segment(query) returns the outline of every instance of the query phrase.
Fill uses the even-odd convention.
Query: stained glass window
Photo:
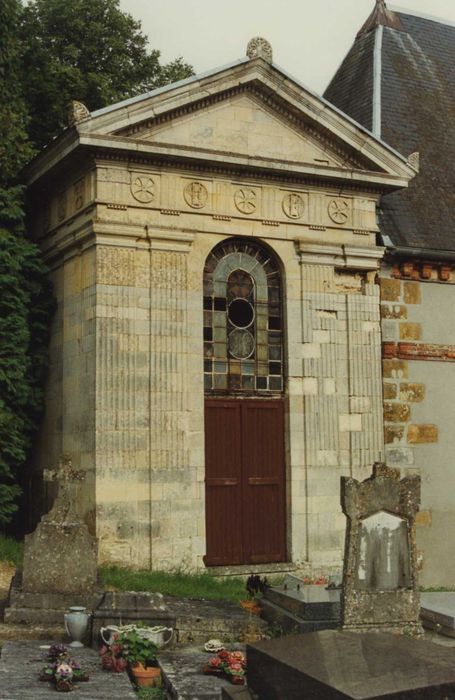
[[[283,339],[281,278],[277,261],[271,252],[255,241],[232,238],[217,245],[208,256],[204,270],[204,296],[203,300],[204,318],[204,357],[205,391],[211,394],[281,393],[283,389]]]

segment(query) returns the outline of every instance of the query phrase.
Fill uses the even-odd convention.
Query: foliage
[[[213,577],[207,573],[197,574],[185,574],[181,572],[170,573],[159,571],[151,571],[145,570],[135,571],[115,566],[101,568],[101,577],[104,586],[110,586],[120,590],[151,591],[160,592],[166,595],[185,598],[202,598],[210,600],[224,600],[237,603],[245,596],[245,583],[241,579],[232,577],[222,579]]]
[[[25,6],[21,25],[24,60],[24,85],[31,119],[30,136],[35,146],[42,147],[67,125],[68,104],[72,100],[81,101],[92,111],[106,105],[192,75],[192,68],[180,58],[161,66],[159,50],[148,50],[148,40],[141,30],[141,24],[130,15],[121,11],[118,0],[33,0]]]
[[[152,665],[156,660],[158,648],[151,640],[141,635],[135,628],[127,632],[122,632],[119,636],[119,643],[123,649],[123,654],[130,666],[139,663],[143,666]]]
[[[48,323],[53,304],[49,285],[45,280],[45,268],[40,259],[38,248],[24,237],[23,189],[19,181],[19,171],[31,156],[32,150],[28,141],[27,130],[28,121],[25,103],[21,91],[21,70],[20,47],[16,30],[20,15],[19,0],[5,0],[0,6],[0,139],[0,450],[0,525],[6,525],[17,508],[16,501],[21,491],[17,483],[18,475],[25,462],[42,408],[43,394],[42,388],[46,366],[48,331]]]
[[[5,561],[9,563],[14,564],[17,566],[21,566],[23,557],[23,543],[22,543],[11,537],[0,534],[0,561]]]

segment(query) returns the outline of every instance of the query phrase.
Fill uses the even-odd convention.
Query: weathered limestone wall
[[[447,534],[455,524],[455,516],[451,502],[455,481],[450,457],[455,451],[455,411],[450,391],[453,381],[455,353],[455,334],[453,326],[448,320],[453,316],[453,285],[455,278],[453,270],[447,265],[416,264],[406,262],[399,265],[386,265],[381,273],[381,307],[383,343],[385,446],[387,464],[399,466],[404,474],[420,474],[422,481],[422,509],[416,518],[418,551],[421,569],[420,582],[424,586],[439,585],[452,586],[455,578],[455,548]]]
[[[311,247],[300,244],[303,322],[300,352],[302,358],[303,444],[305,455],[305,472],[300,484],[299,522],[294,529],[305,534],[305,542],[300,545],[305,557],[316,568],[341,565],[345,524],[339,505],[340,490],[340,475],[363,479],[373,463],[383,456],[380,363],[379,292],[372,273],[336,269],[336,262],[327,254],[325,264],[320,264],[321,248],[311,253]]]
[[[339,190],[315,184],[290,187],[265,180],[232,179],[222,174],[188,172],[99,159],[91,208],[54,226],[46,248],[67,251],[53,260],[59,309],[54,326],[52,371],[41,462],[47,460],[49,442],[56,462],[61,451],[69,453],[75,467],[87,470],[82,511],[99,539],[100,561],[150,568],[202,568],[205,551],[205,500],[202,279],[205,260],[214,246],[228,236],[258,237],[275,251],[282,265],[285,299],[287,524],[288,558],[312,572],[341,567],[345,521],[339,503],[339,475],[364,478],[372,462],[382,458],[378,289],[374,277],[383,251],[376,249],[375,195],[346,190],[339,198]]]

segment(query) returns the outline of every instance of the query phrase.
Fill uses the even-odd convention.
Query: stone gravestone
[[[341,504],[347,519],[346,539],[341,604],[341,621],[343,629],[354,631],[380,631],[419,636],[423,635],[419,619],[420,611],[420,599],[417,586],[415,532],[414,520],[420,504],[420,476],[409,476],[400,480],[399,470],[390,468],[377,462],[373,467],[373,475],[361,483],[351,478],[341,478]]]
[[[77,513],[75,507],[78,484],[84,479],[85,473],[74,469],[70,457],[62,457],[58,469],[46,472],[46,477],[58,480],[58,492],[52,508],[41,520],[35,531],[25,537],[22,589],[24,593],[59,593],[82,594],[91,592],[96,588],[97,574],[97,542]]]
[[[420,495],[420,477],[400,478],[399,471],[375,463],[372,476],[361,483],[351,478],[343,478],[341,486],[342,507],[348,519],[345,553],[342,599],[342,629],[322,631],[276,639],[247,646],[248,687],[239,698],[245,699],[258,697],[262,700],[298,700],[309,697],[313,700],[455,700],[455,668],[453,650],[412,638],[421,635],[416,574],[414,520],[419,507]],[[230,689],[223,689],[223,699],[238,697]]]

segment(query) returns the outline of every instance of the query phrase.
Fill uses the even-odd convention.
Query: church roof
[[[455,72],[453,68],[455,56],[455,25],[427,16],[413,15],[398,11],[384,15],[382,10],[386,3],[378,2],[374,11],[358,35],[352,47],[325,92],[325,98],[359,122],[395,149],[406,154],[420,152],[420,171],[407,190],[385,195],[382,200],[379,223],[385,242],[391,241],[393,245],[436,250],[455,250],[454,220],[455,202]],[[394,28],[390,23],[399,20],[400,28]]]

